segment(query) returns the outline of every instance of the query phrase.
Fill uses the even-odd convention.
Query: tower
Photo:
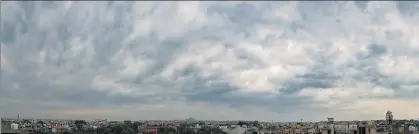
[[[393,117],[393,116],[392,112],[388,110],[385,117],[386,117],[386,120],[388,125],[392,125]]]
[[[328,122],[327,123],[330,129],[331,133],[332,134],[334,134],[334,130],[335,132],[334,127],[334,118],[327,118]]]
[[[389,110],[388,110],[385,117],[387,122],[387,131],[388,129],[391,133],[392,131],[392,127],[393,119],[393,115],[391,111]]]

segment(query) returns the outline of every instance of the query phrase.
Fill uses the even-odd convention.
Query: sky
[[[390,109],[393,113],[395,119],[418,119],[419,105],[419,1],[404,2],[400,1],[314,2],[281,1],[271,2],[231,2],[190,1],[168,2],[135,1],[125,2],[97,1],[83,2],[1,1],[1,65],[0,116],[34,118],[137,120],[147,120],[184,119],[191,117],[200,120],[235,120],[284,121],[321,121],[333,116],[336,120],[356,120],[385,119],[385,113]]]

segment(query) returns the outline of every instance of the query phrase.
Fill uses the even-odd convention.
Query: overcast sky
[[[225,120],[237,120],[318,121],[333,117],[337,120],[385,119],[386,110],[392,110],[396,119],[419,119],[419,5],[417,1],[405,2],[258,2],[202,2],[194,1],[172,2],[52,2],[23,2],[1,1],[1,79],[0,102],[1,116],[16,117],[19,112],[21,117],[42,118],[90,119],[105,118],[114,120],[165,119],[184,119],[191,117],[198,119]]]

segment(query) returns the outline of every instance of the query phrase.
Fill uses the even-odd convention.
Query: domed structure
[[[393,115],[391,111],[388,110],[386,114],[386,120],[388,124],[392,124],[393,119]]]

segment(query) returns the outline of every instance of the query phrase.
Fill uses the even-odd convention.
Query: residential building
[[[311,134],[316,134],[317,132],[315,128],[307,128],[306,133]]]
[[[218,128],[221,129],[228,129],[228,126],[226,125],[219,125]]]
[[[152,132],[153,134],[157,134],[158,130],[158,128],[154,126],[139,126],[138,130],[139,128],[139,131],[144,132]]]
[[[320,130],[321,134],[330,134],[330,129],[328,128],[321,128]]]
[[[418,131],[418,129],[414,126],[410,125],[412,126],[409,126],[409,131],[415,132],[413,131]]]
[[[229,134],[241,134],[245,133],[247,128],[242,127],[239,126],[235,127],[232,131],[231,130]]]

